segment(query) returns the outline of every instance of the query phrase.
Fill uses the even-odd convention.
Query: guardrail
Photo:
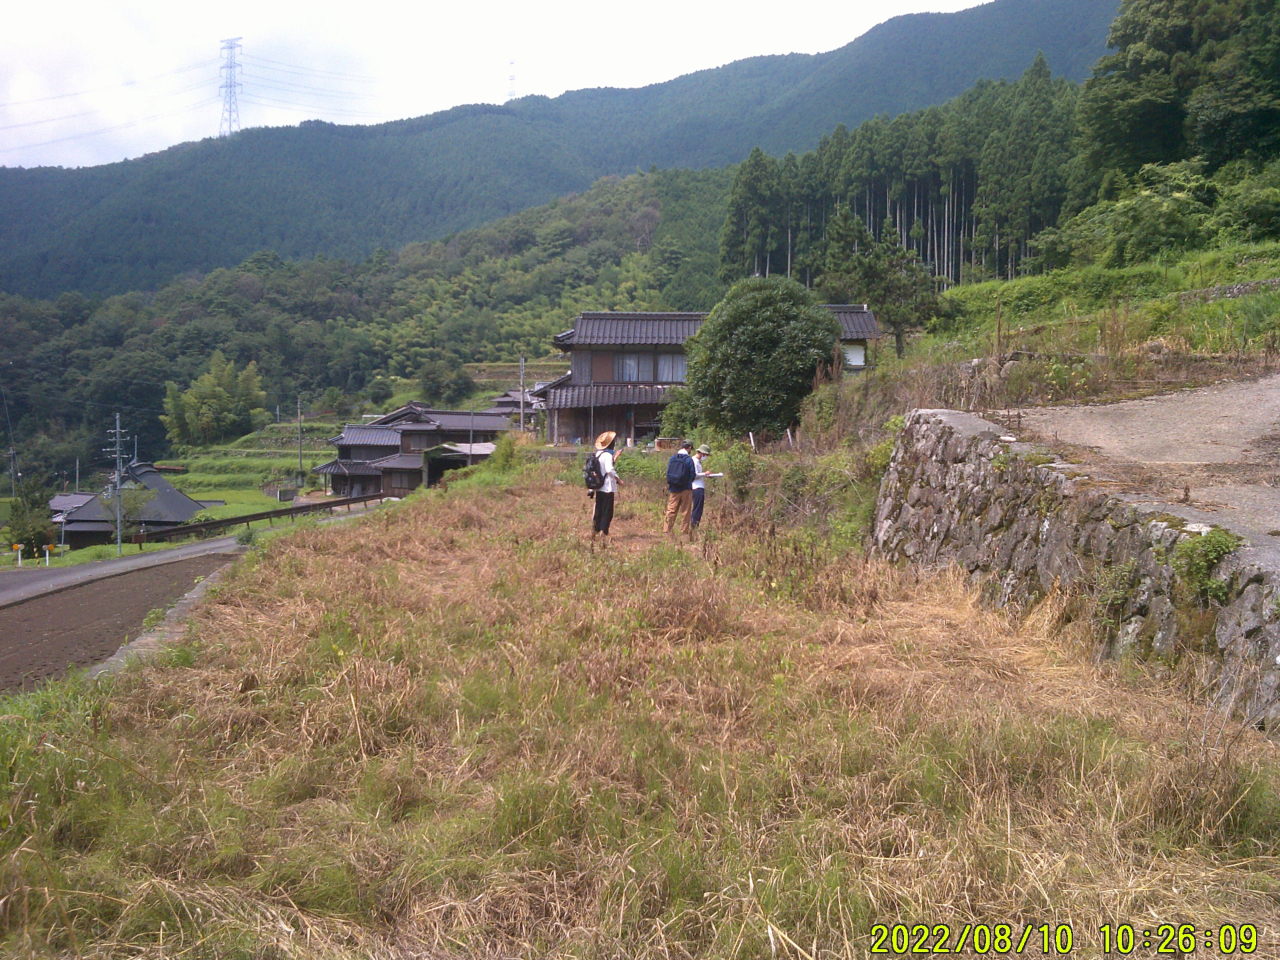
[[[390,498],[391,494],[379,493],[370,495],[309,503],[297,506],[180,526],[160,531],[137,533],[131,539],[132,543],[158,542],[209,533],[262,520],[272,521],[276,518],[293,517],[304,514],[328,511],[345,506],[349,512],[352,506]]]

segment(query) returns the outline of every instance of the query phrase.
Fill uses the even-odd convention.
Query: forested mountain
[[[1119,0],[998,0],[960,13],[898,16],[828,54],[757,57],[640,89],[579,90],[554,99],[528,97],[500,106],[470,106],[379,126],[341,126],[311,121],[298,127],[248,130],[230,138],[186,144],[136,160],[77,170],[0,168],[0,290],[49,297],[71,288],[93,295],[159,287],[178,274],[236,264],[260,249],[291,258],[356,257],[476,226],[587,186],[600,176],[657,167],[712,168],[742,161],[756,144],[771,152],[812,150],[835,126],[942,103],[984,78],[1017,77],[1041,50],[1055,74],[1082,80],[1100,55]]]
[[[551,340],[580,310],[710,308],[724,290],[714,279],[717,236],[733,172],[675,170],[599,180],[590,190],[441,241],[414,244],[358,262],[324,258],[290,262],[264,251],[233,268],[171,282],[153,294],[129,293],[94,303],[72,292],[50,301],[0,294],[0,377],[25,473],[36,474],[98,456],[103,431],[113,412],[120,411],[143,456],[160,456],[168,447],[160,421],[167,380],[184,387],[208,368],[214,350],[241,368],[256,361],[269,409],[316,401],[327,389],[352,397],[364,395],[375,379],[390,376],[414,377],[428,360],[454,368],[465,362],[541,357],[551,350]]]
[[[834,256],[828,229],[841,209],[875,233],[913,251],[945,282],[1006,278],[1082,262],[1120,266],[1216,242],[1262,239],[1280,235],[1280,82],[1280,7],[1275,0],[1126,0],[1109,33],[1113,53],[1101,59],[1083,87],[1052,76],[1043,56],[1016,82],[985,81],[941,107],[867,121],[849,133],[840,127],[812,152],[775,159],[757,146],[737,174],[721,241],[721,277],[726,283],[754,273],[787,272],[810,284],[818,282]]]

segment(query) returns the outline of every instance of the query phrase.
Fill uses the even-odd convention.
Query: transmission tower
[[[509,76],[509,80],[508,101],[516,99],[516,89],[515,62],[513,59],[509,64],[511,72]]]
[[[105,453],[115,458],[116,466],[113,487],[113,495],[115,503],[117,552],[118,557],[122,554],[122,501],[123,459],[128,438],[120,427],[120,413],[115,413],[115,428],[108,431],[108,435],[110,446],[104,449]]]
[[[223,106],[219,132],[221,138],[239,131],[240,127],[237,94],[242,85],[238,79],[241,67],[237,59],[237,53],[241,49],[240,38],[222,40],[221,56],[223,61],[220,70],[222,80],[219,88],[223,99]]]

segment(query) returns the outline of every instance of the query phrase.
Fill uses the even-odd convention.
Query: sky
[[[596,87],[638,87],[756,55],[821,52],[845,45],[878,23],[900,14],[955,11],[978,5],[976,0],[798,0],[785,6],[748,0],[730,6],[721,0],[655,0],[629,5],[569,0],[469,3],[431,1],[401,4],[228,0],[206,4],[148,0],[11,3],[0,43],[0,166],[89,166],[133,158],[179,143],[218,135],[224,112],[220,84],[223,40],[239,38],[239,127],[288,126],[313,118],[339,123],[372,123],[419,116],[461,104],[506,102],[510,94],[556,96],[568,90]]]

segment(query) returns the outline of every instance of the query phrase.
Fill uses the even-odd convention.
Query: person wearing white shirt
[[[614,446],[617,434],[613,431],[604,431],[595,441],[595,451],[605,481],[600,489],[594,492],[595,505],[593,514],[592,541],[593,549],[596,535],[603,535],[607,544],[611,522],[613,517],[615,494],[621,481],[616,471]]]
[[[693,482],[693,498],[690,525],[691,534],[696,531],[702,518],[706,491],[706,478],[723,476],[718,473],[707,473],[704,463],[705,458],[711,455],[711,450],[707,444],[702,444],[697,449],[693,457],[695,472],[695,478]]]

